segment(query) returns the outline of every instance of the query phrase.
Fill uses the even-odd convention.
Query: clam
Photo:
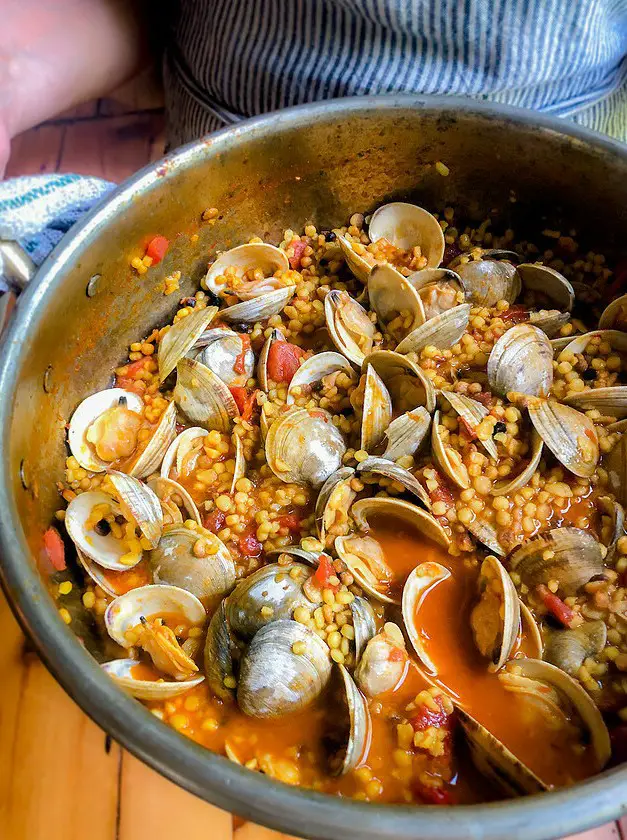
[[[428,412],[432,412],[436,406],[435,391],[432,382],[419,365],[398,352],[387,350],[377,350],[370,353],[363,361],[362,372],[367,372],[368,367],[373,367],[385,385],[391,397],[395,412],[404,412],[413,411],[420,406],[424,406]]]
[[[158,543],[163,530],[163,516],[159,500],[150,487],[131,476],[118,471],[109,470],[107,476],[118,498],[122,512],[127,520],[134,523],[140,530],[150,548],[154,548]]]
[[[372,262],[370,262],[354,250],[352,241],[346,236],[339,231],[335,231],[337,241],[347,265],[354,276],[364,284],[367,283],[369,274],[372,267],[375,263],[374,257],[371,257]]]
[[[468,489],[471,483],[468,471],[458,451],[447,444],[448,431],[440,423],[440,412],[436,411],[433,417],[431,433],[431,442],[433,458],[439,468],[461,489]]]
[[[445,247],[444,235],[439,222],[432,214],[418,206],[403,202],[394,202],[382,206],[373,213],[369,225],[369,237],[373,243],[383,238],[400,250],[409,251],[418,248],[427,261],[427,267],[437,268],[442,261]]]
[[[229,551],[217,536],[203,529],[194,530],[178,526],[172,526],[165,530],[156,548],[149,553],[148,558],[155,582],[174,585],[186,590],[194,595],[209,607],[233,590],[236,580],[235,565]]]
[[[333,670],[331,692],[331,712],[329,716],[329,731],[325,739],[329,747],[329,770],[332,775],[343,775],[360,766],[369,748],[371,733],[371,723],[367,702],[348,671],[343,665],[337,664]]]
[[[293,404],[297,396],[310,391],[326,377],[339,372],[343,373],[356,383],[357,378],[354,370],[344,355],[334,352],[322,352],[314,355],[301,364],[290,382],[286,401],[288,406]]]
[[[498,677],[504,687],[509,691],[515,692],[533,704],[544,713],[550,725],[564,724],[570,729],[574,726],[579,732],[579,738],[582,745],[590,742],[596,765],[595,769],[598,773],[609,760],[611,751],[609,735],[598,708],[581,685],[564,671],[545,661],[525,658],[511,661]]]
[[[254,375],[255,357],[250,345],[250,338],[246,335],[241,335],[229,329],[212,329],[204,332],[196,342],[192,350],[194,358],[208,368],[228,386],[242,387]]]
[[[559,310],[569,312],[573,309],[575,298],[575,293],[571,284],[561,273],[545,265],[534,263],[521,263],[516,267],[522,283],[523,289],[541,293],[545,297],[554,302]]]
[[[420,406],[401,415],[391,422],[384,435],[385,449],[381,456],[391,461],[396,461],[402,457],[415,455],[428,435],[431,422],[431,417],[426,408]]]
[[[618,352],[627,352],[627,334],[623,331],[612,329],[600,329],[572,337],[570,341],[562,350],[563,353],[576,355],[585,353],[588,344],[594,339],[598,339],[609,344],[612,348]]]
[[[143,678],[143,666],[135,659],[125,658],[103,663],[101,667],[124,692],[138,699],[155,701],[167,700],[180,695],[203,682],[205,677],[201,675],[190,677],[184,680],[152,679]]]
[[[610,452],[604,459],[603,464],[608,476],[608,484],[611,491],[623,506],[627,505],[627,434],[622,433],[619,439]]]
[[[241,661],[237,692],[237,700],[240,708],[246,715],[262,718],[274,718],[306,708],[322,692],[331,677],[331,664],[328,647],[312,630],[293,620],[277,620],[263,627],[256,633]]]
[[[76,555],[79,564],[89,577],[93,581],[108,595],[113,599],[119,594],[111,584],[107,577],[106,570],[88,557],[76,546]]]
[[[623,506],[612,497],[608,496],[598,497],[598,505],[602,512],[602,542],[607,548],[607,553],[604,559],[606,565],[610,565],[613,561],[616,554],[618,541],[625,533],[625,512]]]
[[[335,536],[348,534],[349,524],[348,512],[357,494],[351,486],[351,482],[355,475],[355,470],[350,467],[342,467],[325,481],[318,494],[315,510],[315,519],[318,537],[324,544],[328,535]]]
[[[259,356],[257,368],[257,377],[260,387],[267,393],[270,388],[267,367],[270,350],[272,346],[275,342],[283,342],[287,340],[279,329],[273,328],[269,336],[265,341]]]
[[[521,279],[516,269],[510,262],[498,261],[491,259],[482,259],[463,263],[457,266],[457,271],[463,287],[467,301],[473,304],[485,307],[494,307],[499,300],[505,300],[509,303],[513,303],[521,292]]]
[[[539,329],[528,324],[519,324],[506,331],[495,343],[488,359],[487,370],[488,379],[492,390],[504,396],[511,392],[516,392],[534,396],[546,396],[550,391],[553,379],[553,350],[547,336]]]
[[[469,304],[461,304],[432,317],[405,336],[396,349],[397,353],[406,354],[412,352],[419,354],[421,350],[430,345],[435,346],[439,349],[447,349],[452,347],[460,341],[468,325],[471,307]]]
[[[400,628],[392,622],[385,622],[382,631],[369,640],[354,673],[355,681],[360,690],[368,697],[373,698],[383,693],[394,690],[400,683],[406,674],[409,662],[403,634]]]
[[[548,448],[569,471],[580,477],[589,478],[595,471],[599,457],[599,447],[597,434],[593,422],[584,414],[575,409],[552,400],[535,400],[528,403],[529,416],[534,427]]]
[[[531,611],[522,600],[519,599],[519,606],[521,618],[521,627],[523,635],[526,639],[525,649],[527,654],[533,658],[542,658],[543,654],[544,645],[541,633],[537,623]]]
[[[373,366],[369,365],[366,370],[363,407],[362,411],[360,449],[370,453],[377,447],[383,438],[384,434],[390,423],[393,415],[392,400],[386,387]]]
[[[203,450],[203,438],[208,435],[208,431],[201,427],[188,427],[179,434],[171,443],[161,463],[161,477],[169,478],[173,475],[172,469],[176,478],[180,478],[191,473],[195,468],[197,459]]]
[[[282,548],[269,550],[265,551],[265,555],[266,559],[283,555],[295,558],[299,562],[301,562],[315,569],[317,568],[319,563],[320,553],[301,548],[298,546],[290,545]]]
[[[218,311],[218,307],[207,307],[202,309],[194,310],[191,314],[176,321],[167,331],[160,340],[158,351],[159,375],[160,381],[163,382],[190,350],[206,329]]]
[[[418,658],[431,677],[437,675],[437,670],[426,650],[425,643],[428,639],[421,631],[419,620],[419,611],[425,599],[432,588],[450,577],[450,571],[441,564],[434,562],[426,562],[417,566],[408,577],[403,589],[402,600],[402,613],[405,629]]]
[[[598,327],[603,330],[618,330],[627,331],[627,295],[622,295],[611,302],[605,309],[600,317]]]
[[[424,536],[445,549],[449,547],[450,541],[446,532],[436,519],[428,512],[415,505],[400,499],[384,497],[375,497],[362,499],[354,503],[351,509],[351,514],[359,528],[367,532],[370,528],[369,517],[382,517],[388,520],[396,520],[418,531]]]
[[[234,494],[236,490],[236,485],[239,479],[244,477],[246,473],[246,463],[244,447],[241,437],[237,435],[233,435],[232,438],[235,449],[235,456],[234,471],[229,493]]]
[[[574,629],[550,630],[544,654],[544,659],[575,678],[585,658],[595,656],[601,652],[605,646],[607,638],[607,628],[605,623],[600,620],[585,622]]]
[[[275,475],[283,481],[319,487],[340,467],[346,446],[338,429],[334,426],[328,413],[320,409],[312,410],[292,408],[274,421],[268,430],[265,441],[266,460]]]
[[[426,268],[409,275],[408,280],[418,292],[423,304],[426,319],[428,320],[449,310],[464,302],[464,292],[459,275],[453,270],[446,268]]]
[[[355,662],[358,664],[365,648],[370,639],[376,634],[376,621],[374,611],[369,601],[357,595],[350,604],[354,632],[355,658]]]
[[[603,573],[604,566],[601,546],[591,534],[575,527],[562,527],[550,530],[526,542],[514,550],[509,559],[509,569],[518,574],[521,581],[531,589],[540,584],[546,584],[550,581],[557,581],[561,592],[566,596],[573,595],[594,576]]]
[[[537,469],[542,456],[543,444],[543,440],[534,427],[531,430],[531,448],[530,459],[520,473],[512,478],[508,478],[497,481],[492,484],[491,495],[507,495],[520,489],[528,483]]]
[[[476,517],[466,527],[473,537],[490,551],[500,557],[504,557],[507,553],[498,538],[497,532],[492,524]]]
[[[475,434],[478,427],[483,419],[488,416],[489,412],[487,408],[482,404],[463,394],[459,394],[455,392],[442,389],[441,394],[447,400],[451,407],[458,415],[468,428]],[[492,438],[483,439],[476,436],[479,442],[492,459],[498,460],[498,453],[496,445]]]
[[[375,312],[382,329],[396,340],[400,341],[425,322],[425,313],[421,298],[405,277],[388,264],[375,266],[370,273],[367,286],[370,305]]]
[[[481,774],[510,796],[519,796],[547,791],[549,787],[542,781],[501,742],[466,711],[457,707],[458,718],[467,740],[473,762]]]
[[[533,311],[529,312],[529,323],[534,326],[540,329],[550,338],[556,334],[562,327],[569,322],[570,316],[568,312],[562,312],[559,310],[542,310],[538,311]]]
[[[510,656],[520,632],[520,611],[518,595],[509,574],[495,556],[488,555],[482,563],[478,581],[478,600],[471,612],[470,623],[476,646],[482,655],[491,661],[494,671],[502,668]]]
[[[610,415],[619,418],[627,417],[627,386],[612,386],[591,389],[568,396],[563,400],[567,405],[572,406],[582,411],[597,410],[604,415]]]
[[[143,450],[132,464],[128,470],[129,475],[139,478],[144,478],[158,470],[169,447],[172,443],[176,435],[176,406],[175,402],[170,402],[161,416],[155,429]]]
[[[177,365],[177,382],[173,393],[174,399],[186,416],[194,422],[208,429],[223,432],[230,431],[234,417],[240,415],[237,405],[227,385],[214,373],[200,362],[187,358],[182,358]]]
[[[288,271],[290,267],[288,257],[283,250],[266,243],[251,243],[241,245],[224,252],[211,264],[207,273],[202,282],[202,287],[218,295],[227,291],[245,300],[249,296],[256,297],[276,288],[277,279],[272,276],[277,273]],[[260,270],[266,279],[251,281],[242,281],[243,275]],[[221,276],[225,278],[226,283],[219,283],[215,280]]]
[[[242,647],[230,629],[226,616],[225,601],[222,601],[211,618],[207,633],[204,650],[204,669],[208,685],[212,692],[218,697],[224,700],[234,696],[235,674],[235,662],[240,656]]]
[[[254,323],[263,321],[282,312],[295,293],[296,286],[285,286],[241,302],[220,310],[220,320],[229,323]]]
[[[327,328],[333,342],[339,351],[357,366],[361,366],[364,359],[372,350],[374,337],[376,330],[365,309],[345,291],[332,290],[325,296],[325,315]]]
[[[143,400],[135,393],[118,388],[111,388],[91,395],[81,402],[70,419],[68,434],[68,443],[71,451],[81,467],[92,472],[102,472],[120,456],[127,457],[131,455],[137,444],[137,435],[143,421]],[[127,443],[126,447],[120,447],[120,441]]]
[[[303,585],[312,575],[311,568],[301,563],[294,563],[286,566],[271,564],[258,569],[239,583],[225,601],[225,615],[229,626],[236,635],[245,640],[250,640],[259,629],[273,622],[292,618],[294,610],[298,607],[312,608],[315,604],[308,598],[303,589]]]
[[[376,477],[380,476],[398,483],[406,490],[411,493],[430,511],[431,503],[428,495],[419,481],[406,469],[383,457],[373,457],[371,456],[358,464],[356,472],[362,475],[373,475]]]
[[[177,482],[167,478],[157,477],[147,481],[147,486],[155,493],[161,505],[164,525],[172,525],[181,524],[187,519],[193,519],[198,525],[203,525],[196,505],[188,491]],[[186,515],[181,514],[183,509]]]

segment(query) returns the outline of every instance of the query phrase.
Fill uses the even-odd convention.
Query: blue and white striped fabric
[[[166,87],[171,145],[177,145],[242,118],[304,102],[369,93],[404,92],[465,95],[571,118],[584,125],[627,141],[627,0],[179,0],[172,24],[172,44],[166,59]]]

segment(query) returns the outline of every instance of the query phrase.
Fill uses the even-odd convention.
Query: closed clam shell
[[[269,336],[265,341],[259,356],[257,367],[257,378],[260,386],[264,391],[268,392],[270,388],[268,372],[267,368],[270,349],[275,342],[286,342],[285,336],[279,329],[273,328]]]
[[[361,366],[364,359],[372,350],[375,327],[364,308],[345,291],[332,290],[326,295],[324,304],[327,329],[336,348],[347,358],[357,366]]]
[[[376,372],[374,367],[370,365],[366,370],[366,375],[361,423],[360,449],[370,453],[379,445],[392,419],[393,414],[392,399],[382,380]]]
[[[471,308],[470,304],[461,304],[432,317],[412,331],[397,345],[396,352],[403,354],[413,352],[418,354],[427,346],[432,345],[440,349],[447,349],[452,347],[460,341],[468,325]]]
[[[431,422],[431,416],[425,407],[420,406],[412,411],[406,412],[393,420],[384,434],[385,449],[381,456],[391,461],[396,461],[402,457],[414,455],[428,436]]]
[[[289,269],[289,261],[285,252],[274,246],[264,243],[248,243],[236,247],[224,252],[211,264],[207,273],[202,282],[203,287],[217,295],[227,290],[229,284],[216,284],[216,278],[224,274],[228,267],[232,273],[230,277],[240,278],[249,271],[261,270],[267,278],[277,272],[283,272]]]
[[[181,432],[172,442],[168,448],[161,464],[161,477],[166,478],[174,477],[181,478],[184,473],[189,474],[194,468],[198,457],[202,452],[202,439],[208,435],[208,431],[201,427],[188,427]]]
[[[69,503],[64,521],[68,534],[76,546],[89,558],[104,568],[119,572],[127,571],[142,560],[142,553],[138,552],[133,562],[121,562],[121,558],[128,555],[128,547],[125,541],[114,536],[112,532],[102,535],[93,528],[88,528],[87,523],[91,519],[93,509],[98,505],[108,505],[115,516],[122,512],[119,506],[112,497],[102,491],[88,491],[78,495]]]
[[[231,330],[225,329],[212,329],[204,332],[192,349],[193,357],[212,371],[228,386],[244,386],[249,378],[253,376],[255,363],[254,353],[250,347],[250,341],[247,336],[243,337]]]
[[[514,585],[507,571],[497,558],[489,555],[482,562],[478,583],[478,600],[471,613],[470,623],[477,648],[482,655],[490,660],[495,671],[502,668],[510,656],[520,632],[520,602]]]
[[[450,577],[450,571],[441,564],[434,562],[425,562],[417,566],[408,577],[403,589],[402,600],[402,614],[406,632],[419,659],[429,676],[437,676],[437,670],[426,649],[425,642],[428,638],[422,631],[419,612],[424,601],[433,587]]]
[[[472,431],[476,433],[477,428],[483,419],[488,416],[489,412],[485,406],[477,401],[463,394],[459,394],[455,392],[442,389],[441,394],[449,403],[451,407],[465,422]],[[498,453],[496,445],[492,438],[483,439],[477,438],[478,441],[492,459],[498,460]]]
[[[481,774],[509,796],[523,796],[527,794],[539,793],[548,790],[548,786],[540,779],[502,743],[464,709],[457,707],[458,719],[464,732],[474,764]]]
[[[357,665],[368,642],[376,633],[376,621],[374,611],[369,601],[361,596],[356,596],[350,604],[354,631],[355,661]]]
[[[115,470],[109,470],[107,474],[111,483],[115,489],[123,511],[128,512],[141,531],[143,536],[150,544],[150,548],[154,548],[158,543],[163,530],[163,515],[160,503],[158,498],[150,487],[131,476]]]
[[[607,628],[605,623],[600,620],[585,622],[574,629],[552,630],[549,634],[544,654],[544,659],[567,673],[571,676],[576,678],[580,667],[588,656],[594,657],[605,647],[607,636]]]
[[[293,404],[298,393],[308,386],[312,386],[320,382],[325,377],[340,371],[356,382],[357,378],[354,369],[343,354],[332,352],[322,352],[314,355],[302,363],[294,375],[289,385],[286,401],[287,405]]]
[[[425,312],[425,316],[428,320],[451,309],[464,302],[464,291],[458,274],[453,270],[446,268],[426,268],[409,275],[408,282],[417,290],[422,301]]]
[[[531,430],[531,438],[530,442],[531,448],[530,459],[526,465],[519,474],[510,479],[504,479],[494,482],[490,491],[492,495],[507,495],[516,491],[523,487],[530,481],[538,466],[542,457],[543,445],[543,440],[534,427]]]
[[[446,532],[437,520],[428,512],[422,508],[403,500],[394,498],[377,496],[372,498],[364,498],[354,503],[351,509],[351,513],[357,525],[364,531],[368,531],[370,527],[369,517],[376,517],[384,518],[388,521],[397,520],[420,532],[423,536],[433,541],[445,549],[449,547],[450,540]]]
[[[156,548],[149,553],[148,560],[156,582],[174,585],[184,589],[193,594],[209,607],[233,590],[236,581],[235,564],[226,546],[214,535],[207,531],[193,531],[185,527],[173,526],[165,530]],[[207,555],[203,557],[197,557],[194,553],[194,547],[201,538],[206,543]]]
[[[103,472],[110,464],[98,457],[93,447],[86,439],[87,432],[96,419],[106,411],[117,406],[122,405],[139,415],[143,413],[144,404],[142,399],[133,392],[118,388],[111,388],[91,395],[81,402],[72,415],[69,425],[68,434],[68,444],[72,453],[82,468],[94,472]]]
[[[575,298],[575,293],[571,284],[560,272],[545,265],[534,263],[521,263],[516,267],[522,282],[523,289],[540,292],[556,304],[557,309],[569,312],[573,309]]]
[[[331,715],[331,728],[328,736],[330,740],[332,753],[329,763],[329,769],[332,775],[344,775],[358,767],[362,762],[370,745],[371,731],[371,721],[367,702],[347,669],[341,664],[335,664],[333,679],[337,679],[335,692],[331,695],[341,707],[338,711],[332,704]]]
[[[608,762],[611,752],[609,733],[598,708],[581,685],[564,671],[545,661],[526,658],[511,661],[499,675],[499,679],[506,689],[529,695],[530,699],[536,703],[541,702],[552,703],[551,695],[546,692],[547,687],[554,690],[557,694],[560,708],[579,719],[582,731],[581,740],[582,745],[590,742],[596,763],[595,771],[599,772]]]
[[[333,536],[348,532],[348,512],[357,494],[352,488],[350,483],[355,475],[355,470],[350,467],[342,467],[328,478],[320,489],[316,502],[315,513],[315,521],[319,539],[324,543],[329,529],[333,529]]]
[[[361,692],[368,697],[373,698],[383,693],[394,690],[399,684],[405,675],[408,665],[408,658],[403,633],[397,625],[391,622],[386,622],[380,632],[369,640],[356,668],[354,673],[355,681]]]
[[[224,309],[220,310],[220,320],[229,323],[254,323],[263,321],[282,312],[295,293],[296,286],[285,286],[250,299],[242,301]]]
[[[211,322],[218,311],[218,307],[208,307],[195,310],[187,316],[176,321],[167,331],[160,340],[158,350],[159,376],[162,383],[190,350]]]
[[[203,525],[197,506],[188,491],[177,482],[169,478],[155,477],[147,482],[147,486],[154,492],[160,502],[164,518],[164,525],[182,524],[186,518],[194,520],[199,525]],[[185,511],[186,516],[183,517],[178,500]],[[177,498],[177,502],[173,501],[173,497]]]
[[[356,471],[359,475],[368,474],[389,479],[402,485],[402,487],[413,495],[422,503],[427,510],[430,510],[431,504],[429,497],[422,485],[410,471],[383,457],[377,457],[371,456],[358,464]]]
[[[265,441],[266,460],[271,470],[284,482],[309,485],[316,488],[322,485],[330,475],[340,468],[346,446],[341,434],[331,421],[331,416],[323,410],[291,409],[272,423],[268,430]]]
[[[528,408],[529,416],[534,427],[548,448],[569,471],[580,477],[589,477],[595,472],[599,457],[599,447],[597,434],[592,421],[585,415],[575,409],[552,400],[529,401]]]
[[[144,680],[133,675],[133,671],[139,664],[136,659],[125,658],[103,663],[101,667],[121,689],[131,696],[143,700],[167,700],[181,695],[204,681],[204,675],[195,676],[185,680],[173,680],[169,679],[157,680]]]
[[[367,367],[373,367],[385,385],[391,397],[394,408],[397,412],[403,412],[412,411],[419,406],[424,406],[429,413],[435,409],[436,401],[435,389],[432,382],[419,365],[398,352],[387,350],[375,350],[365,357],[362,364],[362,372],[367,372]]]
[[[488,359],[487,370],[488,379],[492,390],[504,396],[511,392],[516,392],[534,396],[547,396],[553,381],[553,350],[547,337],[541,330],[528,324],[519,324],[506,331],[495,343]]]
[[[379,207],[373,214],[370,221],[368,233],[372,243],[383,238],[400,250],[411,250],[416,247],[420,248],[422,255],[426,258],[428,267],[438,268],[443,259],[445,244],[443,231],[437,219],[430,213],[419,206],[403,202],[393,202]]]
[[[440,412],[436,411],[433,416],[433,421],[431,429],[431,442],[433,459],[438,467],[461,489],[469,489],[471,481],[468,471],[458,451],[447,444],[445,437],[446,433],[440,425]]]
[[[318,697],[329,681],[331,674],[331,662],[327,645],[311,630],[303,625],[291,620],[279,620],[262,627],[255,635],[241,661],[237,692],[237,700],[240,708],[246,715],[262,718],[274,718],[304,709]],[[293,645],[298,642],[304,643],[304,652],[300,654],[293,653]]]
[[[604,566],[600,543],[589,533],[574,527],[562,527],[549,530],[529,540],[514,550],[509,559],[509,569],[518,574],[522,582],[531,589],[540,584],[547,584],[551,581],[558,581],[560,591],[566,596],[573,595],[594,576],[603,573]]]
[[[499,300],[505,300],[509,303],[513,303],[521,292],[521,279],[515,267],[510,262],[498,261],[490,259],[482,259],[459,264],[456,269],[460,278],[468,302],[477,305],[487,307],[495,306]]]
[[[262,567],[240,581],[225,601],[225,611],[226,619],[232,631],[244,640],[250,640],[260,628],[274,621],[292,618],[294,610],[299,606],[311,609],[316,605],[303,592],[303,585],[312,575],[311,567],[296,562],[282,567],[275,563]],[[262,607],[270,607],[270,612],[266,615],[261,613]]]
[[[372,267],[371,263],[362,256],[356,253],[352,246],[352,241],[339,231],[335,231],[336,238],[347,265],[354,276],[364,284],[367,283],[369,274]]]
[[[218,697],[225,700],[234,695],[234,690],[225,685],[224,680],[235,676],[235,658],[241,652],[241,648],[231,631],[226,616],[225,601],[222,601],[211,618],[206,637],[204,651],[204,668],[209,688]]]
[[[129,475],[139,478],[144,478],[158,470],[169,447],[175,438],[176,434],[176,406],[175,402],[170,402],[160,418],[157,425],[144,450],[134,462],[128,471]]]
[[[200,362],[187,358],[182,358],[177,365],[177,382],[173,393],[174,399],[186,416],[194,422],[208,429],[223,432],[230,431],[234,417],[240,415],[237,405],[227,385],[214,373]]]
[[[605,309],[600,317],[598,327],[603,330],[610,329],[627,331],[627,294],[619,297],[612,301]]]
[[[421,298],[406,278],[390,265],[385,264],[375,266],[370,273],[367,286],[370,305],[375,312],[383,330],[388,331],[398,340],[403,338],[425,322],[425,314]]]

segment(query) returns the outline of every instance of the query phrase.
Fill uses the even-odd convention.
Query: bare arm
[[[80,103],[107,93],[134,75],[148,58],[148,37],[142,14],[143,4],[129,0],[4,0],[0,30],[0,177],[6,163],[10,139],[20,132]]]

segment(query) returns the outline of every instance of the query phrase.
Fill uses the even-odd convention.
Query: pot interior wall
[[[30,331],[24,336],[18,362],[19,383],[13,401],[9,466],[21,526],[36,558],[41,548],[41,534],[60,505],[55,483],[62,475],[66,455],[64,427],[77,403],[90,392],[108,386],[112,369],[123,361],[129,343],[170,318],[180,297],[193,292],[216,250],[239,244],[254,234],[278,243],[285,228],[299,230],[312,219],[321,230],[344,223],[354,211],[366,212],[389,199],[411,199],[433,210],[453,204],[475,221],[491,213],[496,227],[537,234],[547,227],[582,232],[584,246],[610,253],[623,243],[625,226],[624,202],[627,165],[616,155],[546,129],[525,124],[521,118],[499,119],[469,112],[445,116],[434,110],[369,108],[363,104],[338,117],[337,109],[318,114],[314,123],[305,112],[205,142],[140,179],[100,213],[95,229],[81,235],[72,253],[62,252],[49,263]],[[155,233],[164,234],[174,242],[164,262],[139,278],[128,265]],[[181,271],[180,295],[163,296],[163,277],[175,270]],[[220,209],[220,219],[214,226],[198,225],[203,209],[214,206]],[[100,276],[94,296],[86,295],[87,284],[96,275]],[[449,177],[440,176],[434,165],[439,160],[449,166]]]

